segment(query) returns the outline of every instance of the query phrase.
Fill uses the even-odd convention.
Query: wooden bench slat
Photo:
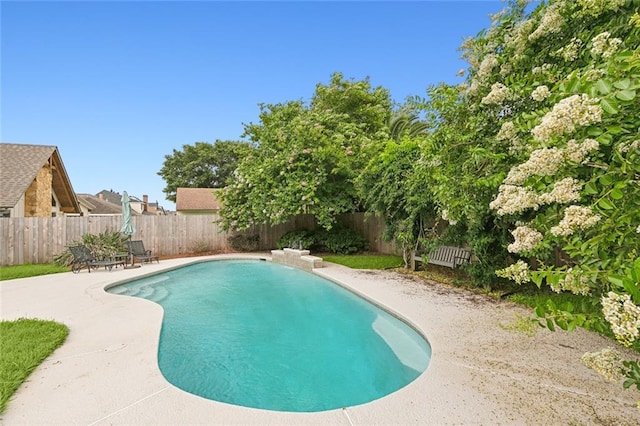
[[[427,257],[427,263],[453,268],[456,268],[461,265],[470,261],[471,253],[467,250],[459,247],[447,246],[440,246],[432,252],[431,251]],[[423,256],[414,256],[414,261],[423,262]]]

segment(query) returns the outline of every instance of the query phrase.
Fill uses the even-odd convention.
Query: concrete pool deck
[[[220,255],[207,257],[164,260],[135,269],[58,274],[0,282],[0,318],[4,320],[23,318],[51,319],[68,325],[70,333],[65,343],[40,365],[14,395],[0,421],[7,425],[158,425],[233,424],[292,425],[399,425],[594,424],[634,425],[640,423],[639,393],[607,381],[580,363],[582,353],[610,346],[626,352],[610,340],[583,330],[553,333],[541,328],[533,338],[507,329],[516,314],[528,315],[527,311],[511,303],[390,271],[362,271],[329,264],[315,272],[349,287],[399,314],[423,332],[432,346],[432,360],[426,372],[406,387],[381,399],[363,405],[316,413],[286,413],[247,408],[211,401],[182,391],[166,381],[158,368],[156,355],[163,312],[159,305],[143,299],[109,294],[103,290],[109,285],[203,260],[257,256]]]

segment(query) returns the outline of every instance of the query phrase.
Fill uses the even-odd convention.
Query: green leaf
[[[632,90],[623,90],[615,94],[617,99],[618,99],[622,101],[630,101],[634,99],[636,95],[636,92]]]
[[[584,191],[586,195],[590,195],[597,194],[598,192],[596,185],[592,182],[588,182],[585,187]]]
[[[608,99],[605,98],[601,99],[600,104],[604,111],[611,115],[615,115],[619,112],[618,108],[617,103],[614,99]]]
[[[618,200],[623,198],[624,196],[624,194],[621,190],[617,189],[613,189],[610,194],[611,198],[615,199],[613,200]]]
[[[553,321],[549,318],[547,318],[546,321],[547,328],[552,331],[555,331],[555,327]]]
[[[612,87],[611,83],[605,80],[600,80],[595,83],[596,90],[597,89],[601,94],[605,95],[611,92],[612,88]]]
[[[538,305],[537,307],[536,305],[535,312],[536,316],[540,318],[544,318],[545,316],[545,310],[543,306]]]
[[[613,182],[613,180],[611,176],[606,174],[601,176],[600,175],[599,182],[604,186],[610,186]]]
[[[627,78],[625,78],[625,79],[617,81],[614,83],[613,84],[614,87],[619,89],[624,90],[628,89],[631,85],[631,80]]]
[[[614,209],[615,206],[606,198],[602,198],[598,203],[598,206],[605,210],[610,210]]]

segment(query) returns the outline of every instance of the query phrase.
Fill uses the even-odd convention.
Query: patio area
[[[307,425],[505,424],[535,425],[544,424],[601,424],[634,425],[640,423],[639,393],[607,381],[579,361],[583,353],[617,345],[601,336],[581,330],[570,333],[540,330],[533,338],[501,327],[513,321],[515,314],[528,315],[527,311],[511,303],[389,271],[355,270],[327,263],[315,272],[341,284],[398,314],[424,333],[432,347],[432,359],[427,371],[406,387],[381,399],[363,405],[316,413],[294,413],[269,411],[240,407],[208,400],[182,391],[166,381],[158,368],[156,355],[163,312],[159,305],[143,299],[108,294],[103,289],[109,285],[195,262],[212,259],[259,257],[268,258],[268,254],[248,256],[228,255],[164,260],[135,269],[82,271],[78,274],[67,273],[0,282],[0,319],[32,318],[51,319],[68,325],[70,333],[65,343],[37,368],[13,397],[1,419],[6,425],[103,425],[214,424]]]

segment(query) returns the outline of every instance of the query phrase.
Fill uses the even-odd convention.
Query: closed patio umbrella
[[[122,206],[123,224],[120,231],[123,234],[128,236],[131,241],[131,236],[135,231],[135,227],[133,226],[131,209],[129,196],[125,190],[122,197]],[[130,261],[132,264],[133,259],[131,255]]]
[[[130,237],[131,239],[131,235],[135,232],[135,227],[133,226],[131,209],[129,196],[125,190],[122,197],[122,206],[123,224],[120,232]]]

